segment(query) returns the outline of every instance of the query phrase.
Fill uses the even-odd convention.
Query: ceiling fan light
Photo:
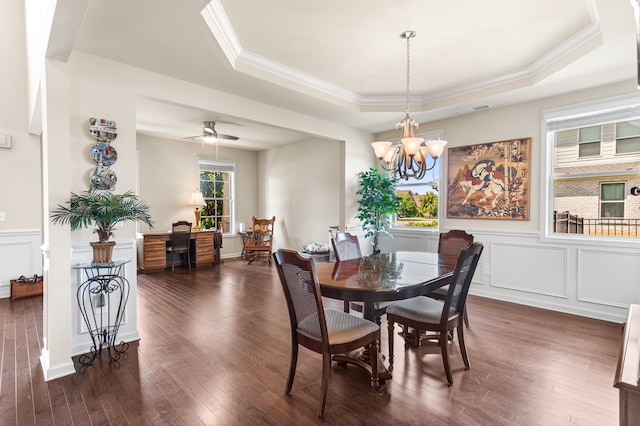
[[[209,133],[204,133],[203,136],[203,141],[207,143],[214,143],[217,141],[217,137],[213,134]]]

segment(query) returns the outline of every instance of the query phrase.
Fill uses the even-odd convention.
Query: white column
[[[42,134],[43,192],[43,243],[44,264],[43,271],[45,283],[43,305],[43,347],[40,359],[45,379],[50,380],[75,373],[71,355],[71,245],[70,230],[68,226],[53,225],[48,219],[53,208],[69,199],[70,189],[70,145],[68,72],[66,63],[48,59],[45,62],[44,77],[41,81],[42,113],[43,130]]]

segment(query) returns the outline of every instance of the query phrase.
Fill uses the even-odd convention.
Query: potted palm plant
[[[365,238],[369,237],[373,237],[373,253],[376,254],[380,252],[378,248],[379,238],[380,234],[390,235],[386,229],[391,226],[391,216],[396,213],[399,206],[399,198],[396,192],[396,182],[389,174],[383,173],[374,168],[358,173],[360,187],[356,194],[361,196],[358,202],[358,213],[356,217],[362,222],[362,226],[365,233]]]
[[[123,194],[117,194],[107,191],[88,190],[78,193],[72,193],[69,201],[52,211],[51,221],[56,224],[69,224],[72,231],[93,226],[95,227],[94,233],[98,234],[99,241],[90,243],[94,253],[93,264],[106,264],[111,263],[111,256],[115,241],[110,241],[110,237],[114,235],[114,227],[121,222],[130,221],[139,221],[153,227],[153,222],[149,214],[150,206],[138,198],[132,191],[128,191]]]

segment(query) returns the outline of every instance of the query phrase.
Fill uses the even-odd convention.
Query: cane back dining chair
[[[280,249],[273,254],[286,300],[289,314],[291,335],[291,345],[289,371],[284,393],[289,394],[292,388],[296,370],[299,345],[322,355],[322,371],[321,394],[317,415],[321,418],[324,414],[327,395],[328,383],[331,371],[331,358],[333,354],[345,353],[370,344],[371,349],[372,387],[378,388],[377,360],[379,351],[380,329],[376,323],[333,309],[324,309],[314,261],[300,256],[296,251]]]
[[[249,260],[248,264],[251,264],[255,260],[264,257],[268,259],[269,265],[271,264],[272,251],[273,235],[275,219],[274,215],[271,219],[258,219],[252,216],[252,225],[251,232],[246,234],[243,238],[243,258]]]
[[[335,238],[332,238],[331,241],[335,256],[337,261],[341,261],[361,258],[362,256],[360,247],[358,237],[347,232],[338,233]]]
[[[360,247],[358,237],[347,232],[345,232],[336,234],[336,237],[331,239],[331,242],[335,257],[337,262],[361,258],[362,256]],[[349,306],[351,302],[347,301],[344,301],[344,312],[349,312],[350,310]]]
[[[358,237],[349,233],[345,232],[337,234],[337,236],[331,240],[336,259],[338,262],[342,261],[362,258]],[[374,307],[374,313],[377,323],[380,324],[380,318],[385,312],[386,307],[391,303],[389,302],[375,302]],[[344,301],[344,312],[350,312],[350,308],[358,312],[363,312],[363,304],[359,302]]]
[[[179,221],[172,224],[172,229],[170,242],[167,246],[167,252],[170,256],[171,260],[171,265],[172,271],[174,271],[176,254],[179,257],[186,254],[187,263],[190,270],[191,269],[190,250],[189,251],[192,223],[185,221]]]
[[[438,253],[458,256],[461,250],[469,247],[474,242],[474,236],[462,230],[451,230],[445,233],[440,233],[438,247]],[[430,292],[427,296],[441,301],[445,299],[448,291],[448,285],[447,285]],[[468,317],[468,312],[465,310],[463,318],[465,325],[469,326]]]
[[[389,356],[390,369],[394,360],[393,346],[394,334],[394,324],[399,322],[403,327],[402,335],[405,339],[405,351],[410,345],[419,346],[423,338],[429,339],[437,337],[443,361],[447,381],[449,385],[453,384],[448,349],[449,335],[455,328],[462,357],[466,369],[471,368],[464,340],[464,327],[461,320],[464,310],[469,287],[479,259],[483,249],[483,245],[479,243],[473,243],[470,247],[461,251],[449,285],[449,290],[444,302],[424,296],[420,296],[395,303],[388,307],[386,311],[388,324]],[[422,331],[436,333],[423,337]],[[406,332],[410,326],[416,331],[410,334]]]

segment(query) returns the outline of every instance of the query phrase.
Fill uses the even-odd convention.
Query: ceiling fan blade
[[[191,136],[187,137],[184,137],[183,140],[191,139],[195,139],[202,138],[202,137],[201,133],[200,135]]]
[[[218,133],[217,136],[218,139],[236,140],[237,140],[240,138],[236,136],[227,135]]]

